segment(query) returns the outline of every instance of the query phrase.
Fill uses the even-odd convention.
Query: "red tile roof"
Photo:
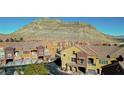
[[[121,48],[120,48],[112,54],[111,55],[115,57],[119,57],[120,55],[124,57],[124,47],[123,47]]]
[[[107,55],[111,55],[112,54],[120,48],[116,46],[90,46],[92,45],[88,46],[89,47],[93,50],[94,50],[97,55],[97,57],[103,59],[107,58]]]

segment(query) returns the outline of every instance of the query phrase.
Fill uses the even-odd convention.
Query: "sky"
[[[68,22],[83,22],[93,25],[95,27],[96,27],[97,30],[106,34],[116,36],[120,35],[124,35],[124,17],[54,17],[57,18],[63,21]],[[39,17],[0,17],[0,33],[3,34],[8,34],[14,32],[20,28],[28,24],[34,20],[38,18]]]

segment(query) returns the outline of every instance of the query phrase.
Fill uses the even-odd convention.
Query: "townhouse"
[[[15,52],[14,61],[15,62],[22,62],[23,60],[22,56],[23,52],[23,48],[18,48],[20,47],[14,49],[16,50],[13,52]]]
[[[2,65],[3,67],[6,62],[5,60],[5,56],[4,47],[2,46],[0,46],[0,68]]]
[[[111,57],[110,56],[120,48],[116,46],[99,46],[87,45],[85,46],[81,46],[83,47],[77,46],[73,46],[69,48],[65,49],[61,51],[61,67],[65,69],[72,70],[78,71],[79,70],[86,74],[101,74],[101,72],[102,68],[100,67],[110,64],[112,64],[112,61],[116,60],[115,59]]]
[[[96,61],[97,63],[96,59],[97,60],[95,52],[87,47],[84,47],[74,46],[69,48],[68,48],[62,51],[61,52],[61,59],[62,63],[61,63],[62,65],[60,66],[64,69],[70,70],[74,72],[78,72],[79,70],[83,72],[85,74],[89,72],[91,71],[89,70],[96,70]]]
[[[61,51],[61,62],[62,60],[61,65],[62,70],[63,69],[67,69],[67,66],[70,65],[74,64],[73,67],[75,64],[77,60],[76,56],[77,58],[77,54],[75,53],[82,51],[77,47],[73,46],[71,47],[70,47]],[[74,67],[76,70],[77,72],[77,67],[76,66]],[[70,69],[72,69],[71,67]]]
[[[12,47],[6,47],[4,51],[5,52],[5,56],[6,64],[10,62],[13,62],[14,60],[14,53],[15,49]]]
[[[39,60],[44,60],[44,47],[41,45],[36,47],[37,51],[37,55]]]
[[[119,49],[119,47],[113,46],[87,46],[94,51],[95,51],[96,55],[96,59],[97,59],[95,63],[96,63],[95,69],[97,74],[101,74],[101,69],[102,71],[101,67],[105,65],[111,64],[112,62],[111,61],[115,60],[109,56]]]

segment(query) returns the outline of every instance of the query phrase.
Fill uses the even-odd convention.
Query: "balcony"
[[[89,58],[88,61],[88,65],[91,66],[96,66],[96,64],[94,64],[94,59],[93,58]]]

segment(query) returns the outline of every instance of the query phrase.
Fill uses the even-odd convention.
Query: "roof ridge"
[[[96,51],[91,48],[87,46],[88,50],[89,49],[96,54],[97,54]]]
[[[86,50],[80,47],[81,46],[76,45],[76,47],[83,51],[89,55],[91,55],[86,51],[84,51]]]
[[[122,49],[124,48],[124,47],[118,49],[114,52],[110,54],[113,55],[117,53]]]

